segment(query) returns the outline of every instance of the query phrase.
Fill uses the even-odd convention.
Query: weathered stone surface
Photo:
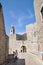
[[[26,34],[23,34],[23,35],[18,35],[18,34],[15,34],[15,30],[14,30],[14,27],[11,28],[9,38],[6,34],[5,32],[4,18],[3,17],[2,7],[0,3],[0,63],[3,63],[7,59],[7,56],[8,56],[8,51],[9,51],[9,54],[13,54],[13,52],[15,52],[17,50],[19,59],[21,57],[21,58],[25,58],[26,61],[26,65],[30,64],[29,65],[36,65],[37,64],[37,65],[42,65],[42,63],[41,60],[39,60],[39,58],[42,59],[42,55],[41,55],[41,52],[43,52],[43,17],[42,16],[41,10],[43,6],[43,0],[40,0],[40,1],[39,0],[34,0],[34,10],[35,10],[36,22],[34,24],[31,24],[26,26]],[[8,42],[8,40],[10,41]],[[10,49],[8,50],[8,49]],[[31,53],[33,53],[31,54]],[[9,43],[9,44],[8,44]],[[41,57],[40,56],[41,56]],[[29,60],[29,61],[28,60]],[[37,62],[38,61],[38,62]]]
[[[0,64],[4,64],[2,63],[6,61],[6,56],[7,48],[6,44],[7,46],[6,38],[5,27],[3,14],[2,7],[1,3],[0,6]],[[8,53],[7,54],[8,56]]]

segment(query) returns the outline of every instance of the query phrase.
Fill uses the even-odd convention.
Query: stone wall
[[[42,52],[43,52],[43,20],[41,10],[43,6],[43,0],[38,1],[40,0],[34,0],[34,5],[35,11],[36,21],[37,25],[38,29],[37,27],[38,31],[38,39],[39,51]]]
[[[6,36],[5,27],[3,14],[2,7],[1,3],[0,5],[0,64],[3,64],[6,60],[6,50],[7,52],[6,48]],[[7,54],[8,54],[9,53],[7,53]]]

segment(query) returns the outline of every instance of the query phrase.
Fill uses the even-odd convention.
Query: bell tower
[[[10,34],[14,34],[15,32],[14,26],[12,25],[10,30]]]

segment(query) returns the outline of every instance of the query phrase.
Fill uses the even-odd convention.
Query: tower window
[[[36,37],[38,33],[36,30],[34,33],[34,37]]]
[[[12,30],[11,31],[12,33]]]
[[[36,37],[36,32],[34,32],[34,37]]]

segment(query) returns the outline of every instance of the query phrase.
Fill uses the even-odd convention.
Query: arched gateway
[[[26,52],[26,46],[21,46],[21,52],[24,52],[22,53]]]

